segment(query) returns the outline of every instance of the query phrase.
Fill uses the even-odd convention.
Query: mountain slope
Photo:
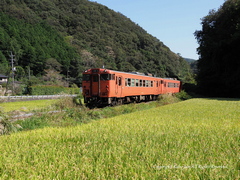
[[[16,1],[4,0],[0,2],[0,8],[3,13],[22,21],[27,24],[35,26],[39,26],[39,24],[45,24],[46,29],[50,28],[62,37],[66,46],[70,49],[74,48],[74,52],[70,51],[72,55],[67,55],[63,58],[55,55],[44,55],[44,52],[37,57],[38,61],[42,62],[41,68],[35,72],[36,66],[31,66],[35,74],[43,73],[42,69],[46,69],[45,64],[47,58],[54,58],[63,65],[63,74],[66,74],[66,69],[70,70],[69,75],[73,77],[80,77],[83,69],[94,67],[101,67],[103,64],[107,68],[124,71],[131,71],[150,72],[162,77],[169,76],[183,78],[189,70],[189,66],[183,58],[174,53],[160,41],[148,33],[139,26],[123,15],[115,12],[104,6],[94,2],[90,2],[86,0],[26,0]],[[18,59],[19,65],[24,67],[27,65],[20,62],[27,62],[25,57],[18,54]],[[31,52],[27,52],[25,48],[20,45],[19,49],[26,54],[31,54]],[[16,47],[22,40],[21,38],[16,41]],[[17,54],[14,48],[7,48]],[[7,57],[7,52],[2,52],[3,56]],[[39,46],[45,47],[44,43]],[[54,53],[54,46],[52,50]],[[40,49],[35,47],[35,49]]]

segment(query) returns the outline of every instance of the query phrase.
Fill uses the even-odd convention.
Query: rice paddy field
[[[0,179],[105,179],[203,179],[231,179],[235,180],[239,179],[240,161],[239,146],[240,148],[240,99],[191,99],[186,101],[151,109],[119,116],[113,118],[103,119],[86,124],[73,127],[61,128],[47,128],[17,133],[0,137]]]
[[[30,111],[38,109],[44,108],[56,102],[59,99],[50,99],[46,100],[41,100],[25,101],[10,102],[2,103],[1,102],[0,107],[4,112],[8,112],[16,110],[29,111]]]

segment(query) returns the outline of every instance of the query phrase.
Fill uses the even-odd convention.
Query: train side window
[[[156,83],[156,87],[160,86],[159,85],[157,80]]]
[[[161,79],[160,84],[164,84],[164,81],[162,80]]]
[[[151,87],[153,87],[153,81],[151,81]]]
[[[122,84],[122,78],[120,77],[118,77],[118,85],[121,86]]]
[[[146,81],[146,87],[150,86],[149,85],[148,83],[150,82],[147,80]]]
[[[143,87],[145,87],[145,80],[143,80]]]
[[[115,79],[116,86],[118,83],[118,76],[116,76],[116,81]]]
[[[140,80],[140,87],[142,87],[142,80]]]
[[[139,85],[139,79],[136,79],[136,87],[140,86]]]
[[[111,80],[114,80],[115,78],[115,74],[112,74],[112,76]]]
[[[128,78],[128,86],[131,86],[131,80],[132,79]]]
[[[174,88],[176,83],[173,83],[169,82],[168,85],[168,87],[173,88]]]
[[[134,87],[135,85],[135,79],[132,79],[132,83],[131,86]]]
[[[129,79],[125,78],[125,86],[128,86],[128,80]]]

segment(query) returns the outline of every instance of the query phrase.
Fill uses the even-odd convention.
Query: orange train
[[[111,105],[119,105],[124,103],[137,102],[145,101],[156,100],[159,95],[163,94],[172,93],[176,93],[180,92],[181,88],[181,82],[177,80],[170,78],[164,78],[154,77],[138,73],[131,73],[116,71],[107,69],[97,68],[89,69],[83,72],[82,88],[82,92],[84,97],[84,103],[89,107],[99,107]]]

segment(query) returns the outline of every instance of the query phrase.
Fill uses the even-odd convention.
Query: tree
[[[62,65],[61,74],[66,76],[67,73],[71,78],[75,78],[75,83],[80,84],[82,71],[87,68],[94,67],[101,67],[105,64],[105,67],[117,70],[126,69],[152,73],[165,77],[170,75],[174,77],[178,77],[179,72],[183,69],[189,68],[187,64],[179,63],[178,56],[174,53],[159,40],[148,33],[138,25],[125,16],[95,2],[84,0],[70,0],[66,1],[60,0],[35,0],[7,1],[5,0],[0,2],[1,13],[0,14],[0,37],[1,41],[0,45],[0,49],[13,49],[18,59],[18,64],[25,69],[29,65],[34,75],[43,75],[46,68],[46,59],[53,58]],[[123,66],[125,61],[133,65],[128,68]],[[10,48],[9,42],[11,41],[12,47]]]
[[[217,11],[211,10],[209,14],[202,19],[202,30],[195,32],[195,36],[198,41],[199,45],[198,52],[200,56],[198,65],[199,73],[197,78],[198,84],[200,89],[203,94],[213,96],[236,97],[240,97],[240,56],[239,52],[240,46],[240,0],[227,0]]]
[[[61,70],[62,65],[55,59],[54,58],[50,58],[46,60],[46,68],[51,69],[58,71],[62,71]]]
[[[44,80],[46,85],[51,85],[64,86],[68,86],[68,84],[65,80],[64,82],[62,75],[60,75],[60,73],[53,69],[48,69],[46,70],[45,71],[45,75],[43,76],[43,80]]]

